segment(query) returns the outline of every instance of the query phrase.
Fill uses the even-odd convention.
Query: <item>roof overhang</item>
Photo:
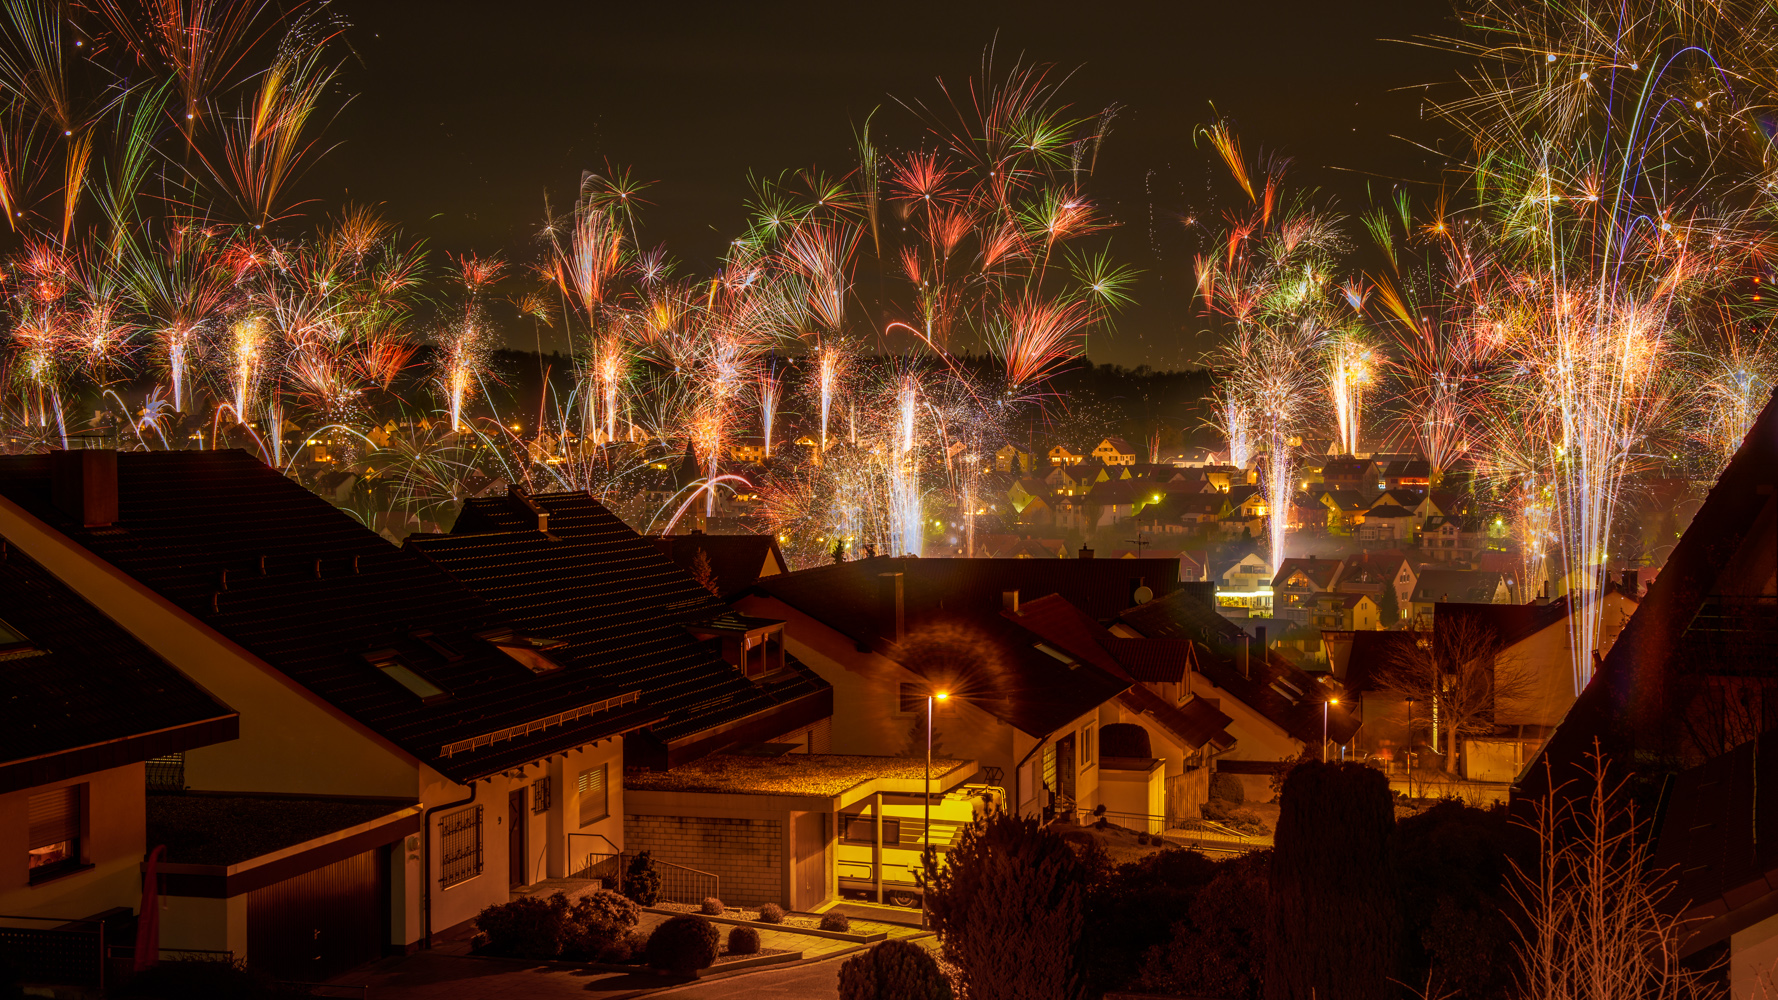
[[[52,783],[236,739],[239,735],[239,715],[231,712],[208,719],[0,764],[0,794]]]

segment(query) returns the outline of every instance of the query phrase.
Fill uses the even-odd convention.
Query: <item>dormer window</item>
[[[751,679],[767,677],[783,669],[786,665],[785,638],[785,622],[778,620],[758,618],[731,612],[705,621],[688,624],[687,629],[697,638],[705,640],[719,640],[723,659]]]
[[[549,650],[565,645],[562,641],[518,632],[508,628],[500,628],[477,633],[477,637],[483,639],[496,647],[500,651],[534,673],[541,674],[560,669],[561,664],[547,654]]]
[[[31,641],[20,632],[8,624],[4,620],[0,620],[0,655],[29,650],[33,648]]]
[[[364,654],[364,659],[388,677],[425,702],[447,697],[447,692],[422,674],[406,661],[399,651],[392,649],[385,649]]]

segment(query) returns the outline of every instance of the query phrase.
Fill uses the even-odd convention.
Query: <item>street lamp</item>
[[[924,896],[929,887],[929,882],[933,872],[929,870],[928,859],[933,851],[930,820],[931,769],[933,734],[934,703],[948,700],[949,692],[940,690],[936,691],[929,690],[926,744],[926,768],[924,794],[924,824],[922,868],[922,894],[921,898],[922,928],[927,930],[929,922],[928,910]]]
[[[1338,704],[1338,697],[1330,697],[1324,701],[1324,725],[1322,755],[1322,762],[1326,764],[1328,755],[1328,718],[1329,706]]]

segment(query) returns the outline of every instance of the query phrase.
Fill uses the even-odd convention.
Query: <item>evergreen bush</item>
[[[906,941],[890,940],[848,959],[840,969],[839,1000],[952,1000],[951,986],[934,958],[926,949]]]
[[[655,867],[649,851],[641,851],[633,858],[626,871],[622,888],[623,895],[641,906],[652,906],[659,901],[661,878]]]
[[[759,921],[776,925],[783,923],[785,918],[785,910],[776,903],[766,903],[759,908]]]
[[[700,912],[707,916],[721,916],[725,912],[726,908],[723,902],[719,899],[712,897],[704,899],[701,904]]]
[[[844,913],[830,912],[823,915],[820,922],[820,930],[845,933],[851,930],[849,918]]]
[[[670,918],[657,927],[649,938],[645,950],[647,964],[654,969],[673,975],[688,976],[713,965],[718,955],[720,935],[715,925],[703,916],[687,914]]]
[[[728,953],[732,955],[751,955],[759,953],[761,946],[759,933],[757,929],[745,926],[738,926],[731,930],[728,937]]]
[[[1211,775],[1208,796],[1209,800],[1226,802],[1233,806],[1245,804],[1245,789],[1240,779],[1232,774],[1218,772]]]

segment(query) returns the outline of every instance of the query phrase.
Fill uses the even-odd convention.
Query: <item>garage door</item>
[[[248,964],[278,980],[317,983],[381,955],[385,938],[387,882],[381,849],[366,852],[248,894]]]

